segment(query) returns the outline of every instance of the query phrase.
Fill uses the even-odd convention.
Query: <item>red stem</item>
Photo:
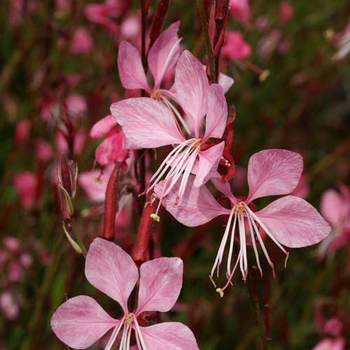
[[[104,205],[104,219],[103,224],[102,237],[108,240],[113,240],[115,233],[115,220],[117,209],[117,195],[118,183],[119,171],[118,164],[116,164],[110,177],[107,186],[106,191],[106,195]]]
[[[132,251],[132,257],[137,263],[141,263],[148,260],[150,258],[149,255],[151,234],[154,229],[154,225],[157,223],[150,217],[156,210],[156,205],[152,202],[147,202],[143,210],[138,230],[135,244]]]

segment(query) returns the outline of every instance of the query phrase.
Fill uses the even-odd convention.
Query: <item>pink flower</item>
[[[89,32],[86,28],[80,27],[75,30],[75,31],[73,35],[72,40],[70,44],[70,49],[71,53],[76,54],[89,54],[91,51],[93,47],[93,43],[92,38]]]
[[[201,63],[188,51],[184,51],[178,61],[175,74],[174,92],[173,97],[182,108],[185,114],[183,118],[170,101],[165,98],[160,101],[143,97],[126,99],[112,104],[111,111],[117,122],[121,125],[125,138],[125,146],[130,149],[151,148],[156,148],[168,145],[176,145],[172,151],[167,156],[151,179],[147,192],[151,191],[158,182],[165,178],[162,198],[169,194],[176,184],[179,183],[177,194],[178,200],[182,198],[191,173],[196,173],[194,184],[197,188],[205,183],[216,169],[221,158],[224,147],[224,141],[210,143],[211,139],[221,139],[225,129],[227,117],[227,105],[222,87],[217,84],[209,84],[206,74]]]
[[[334,336],[339,336],[341,333],[343,329],[343,324],[339,319],[338,317],[334,317],[328,320],[327,320],[323,326],[323,331],[328,334]]]
[[[321,211],[324,216],[332,226],[332,234],[321,244],[319,252],[322,257],[328,252],[333,252],[350,242],[350,190],[344,185],[340,187],[339,191],[331,190],[326,191],[322,197],[321,202]]]
[[[222,49],[222,53],[227,59],[236,60],[244,60],[248,58],[251,54],[252,50],[251,46],[245,41],[241,33],[237,31],[226,32],[226,38],[225,43]]]
[[[297,153],[280,149],[271,149],[255,153],[249,160],[247,176],[248,177],[249,193],[246,199],[234,196],[228,183],[224,183],[219,179],[213,179],[214,185],[231,201],[231,209],[226,208],[219,204],[205,186],[198,188],[194,186],[189,186],[182,202],[177,204],[175,196],[168,196],[164,202],[166,209],[180,222],[190,227],[198,226],[206,223],[215,217],[225,215],[229,217],[226,227],[210,276],[214,284],[214,274],[219,272],[225,254],[227,254],[227,282],[225,286],[216,290],[222,295],[231,282],[235,271],[239,264],[244,281],[248,273],[247,246],[248,242],[252,245],[254,252],[258,269],[262,275],[258,249],[259,244],[267,261],[274,272],[274,265],[269,256],[262,238],[262,232],[268,237],[288,256],[287,252],[283,247],[297,248],[312,245],[318,243],[328,235],[330,227],[313,206],[302,199],[291,195],[275,200],[266,207],[256,212],[252,208],[252,201],[258,198],[275,195],[285,195],[291,193],[298,184],[303,166],[302,157]],[[238,231],[238,237],[240,244],[237,260],[233,264],[233,253],[236,231]],[[161,186],[155,190],[159,196],[162,191]]]
[[[289,22],[293,17],[294,13],[294,9],[292,5],[287,1],[283,1],[280,3],[279,10],[279,21],[283,24],[285,24]]]
[[[92,22],[103,26],[108,31],[113,35],[117,35],[119,28],[115,22],[115,18],[117,18],[121,15],[126,12],[128,5],[129,7],[128,1],[122,0],[108,0],[101,4],[94,3],[92,4],[88,4],[85,8],[85,14],[88,20]]]
[[[112,115],[109,115],[94,124],[90,132],[90,137],[99,139],[100,138],[104,138],[104,140],[97,148],[95,154],[96,161],[103,166],[115,163],[116,162],[121,162],[125,161],[128,155],[128,151],[124,148],[124,136],[120,128],[115,120]]]
[[[331,338],[327,338],[322,340],[311,350],[345,350],[345,340],[342,338],[333,339]]]
[[[14,185],[18,195],[19,195],[21,204],[24,208],[29,209],[35,205],[37,193],[37,189],[38,183],[36,175],[30,172],[26,171],[15,175],[14,180]]]
[[[50,144],[49,144],[44,140],[42,139],[38,139],[36,142],[36,153],[37,159],[38,159],[45,162],[51,159],[53,155],[53,152]]]
[[[76,94],[70,94],[66,99],[65,104],[66,102],[67,111],[70,115],[75,116],[81,115],[87,111],[87,104],[85,99],[83,96]]]
[[[103,170],[104,171],[94,170],[80,173],[78,179],[79,185],[83,188],[90,200],[97,202],[103,202],[105,198],[105,194],[107,185],[110,175],[112,171],[112,167],[108,167]]]
[[[3,243],[5,248],[12,252],[15,252],[19,250],[20,244],[19,240],[18,239],[14,237],[8,236],[3,239]]]
[[[198,349],[197,343],[191,330],[181,323],[175,322],[167,322],[144,327],[139,323],[143,313],[152,311],[167,312],[173,307],[179,295],[182,286],[183,264],[180,258],[160,258],[149,261],[140,266],[140,275],[137,267],[129,255],[113,243],[98,238],[93,241],[90,247],[86,258],[85,273],[87,279],[95,287],[119,303],[122,308],[124,314],[121,319],[115,319],[108,315],[93,298],[81,295],[70,299],[60,306],[53,315],[51,321],[51,327],[58,338],[67,345],[75,349],[84,349],[90,347],[99,339],[110,330],[113,330],[104,350],[111,350],[119,335],[121,334],[120,349],[125,350],[130,349],[131,334],[134,333],[138,349],[176,349],[191,350]],[[139,280],[139,287],[137,309],[129,312],[128,300],[133,289]]]
[[[251,15],[249,0],[230,0],[230,5],[231,15],[237,20],[244,24],[248,23],[250,21]]]
[[[75,135],[74,140],[73,151],[75,155],[77,155],[81,154],[84,148],[86,141],[87,137],[86,132],[85,130],[79,130]],[[60,130],[56,134],[56,144],[58,149],[61,154],[66,154],[68,151],[68,147],[67,142],[64,136]]]
[[[3,292],[0,296],[0,309],[7,319],[13,320],[14,319],[18,316],[19,308],[18,304],[13,295],[9,292]]]
[[[153,87],[148,82],[144,69],[142,65],[141,56],[138,50],[126,41],[120,43],[118,55],[118,66],[121,83],[127,89],[142,89],[146,91],[151,95],[158,96],[161,84],[166,74],[174,68],[179,57],[181,48],[180,43],[181,39],[177,35],[180,26],[180,22],[174,22],[169,28],[162,32],[148,52],[148,64],[153,77]]]
[[[16,124],[15,135],[15,141],[17,145],[23,145],[27,143],[29,139],[30,134],[31,124],[30,120],[24,119],[23,119]]]

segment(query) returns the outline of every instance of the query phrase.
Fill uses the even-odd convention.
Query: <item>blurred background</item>
[[[109,113],[109,104],[126,96],[119,80],[116,62],[118,44],[126,39],[138,48],[141,43],[141,20],[139,2],[123,0],[90,1],[84,0],[2,0],[0,6],[0,148],[0,234],[0,350],[61,349],[66,348],[52,333],[49,324],[52,313],[66,298],[81,294],[94,295],[111,314],[118,314],[118,307],[88,284],[83,274],[84,259],[72,249],[64,234],[55,186],[58,162],[64,154],[74,155],[79,171],[72,222],[74,234],[88,245],[100,232],[106,177],[95,160],[95,149],[102,142],[88,136],[92,125]],[[350,4],[348,0],[232,1],[220,69],[236,81],[227,95],[229,104],[237,110],[233,153],[238,168],[232,183],[237,193],[246,194],[245,170],[250,154],[265,148],[286,148],[300,152],[304,156],[305,170],[296,193],[318,207],[333,226],[331,237],[321,245],[292,251],[286,270],[282,260],[275,279],[268,273],[254,282],[263,310],[263,318],[274,349],[350,349],[350,189]],[[238,277],[224,299],[220,299],[208,279],[208,274],[224,229],[224,221],[219,218],[203,227],[189,230],[163,212],[161,250],[164,256],[181,256],[185,263],[185,280],[179,303],[173,311],[162,318],[185,321],[195,333],[202,349],[256,349],[259,330],[247,286]],[[177,19],[181,21],[180,34],[183,44],[200,58],[205,59],[205,44],[194,1],[172,0],[169,5],[164,28]],[[117,243],[128,251],[134,241],[137,222],[131,213],[135,205],[131,192],[124,197],[117,221]],[[153,0],[149,13],[150,19],[158,1]],[[67,133],[75,136],[67,141]],[[276,251],[275,260],[281,259]]]

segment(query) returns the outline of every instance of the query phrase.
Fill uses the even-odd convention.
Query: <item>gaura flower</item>
[[[115,319],[108,315],[92,297],[82,295],[69,299],[56,310],[51,320],[51,327],[58,338],[68,346],[75,349],[84,349],[90,347],[110,330],[113,330],[104,350],[110,350],[120,337],[120,350],[129,350],[131,346],[131,337],[134,332],[137,350],[169,349],[197,350],[198,348],[195,338],[191,330],[180,322],[166,322],[145,327],[140,325],[140,320],[144,312],[151,311],[167,312],[173,307],[179,295],[182,286],[183,266],[182,260],[178,258],[160,258],[149,261],[141,265],[140,272],[129,255],[112,242],[98,238],[93,241],[90,247],[86,258],[85,273],[87,279],[95,287],[119,303],[123,310],[124,316],[120,319]],[[132,291],[139,280],[138,304],[135,311],[129,311],[128,300]]]
[[[199,188],[189,185],[181,203],[177,203],[173,195],[169,196],[162,202],[166,209],[180,222],[187,226],[192,227],[204,224],[216,217],[222,215],[228,216],[227,224],[217,255],[210,274],[211,279],[215,286],[214,277],[215,271],[218,279],[221,266],[226,253],[227,257],[226,277],[227,281],[224,287],[216,289],[221,296],[230,283],[239,264],[243,279],[246,280],[248,273],[247,244],[251,244],[254,252],[258,269],[262,273],[258,249],[259,244],[268,263],[274,272],[274,265],[264,244],[263,233],[269,238],[288,256],[287,252],[284,247],[297,248],[316,244],[326,237],[330,230],[329,225],[311,205],[301,198],[289,195],[276,200],[261,210],[255,211],[252,203],[255,199],[275,195],[285,195],[291,193],[298,184],[302,172],[303,164],[302,157],[297,153],[281,149],[271,149],[255,153],[249,160],[247,176],[248,177],[249,193],[246,199],[235,197],[232,193],[229,184],[213,178],[214,185],[229,199],[232,209],[227,209],[218,203],[214,197],[205,186]],[[238,256],[235,262],[233,260],[236,231],[240,243]],[[159,197],[162,192],[162,183],[154,190]]]
[[[322,243],[319,250],[319,254],[323,256],[327,253],[331,253],[344,246],[350,242],[350,189],[343,185],[339,187],[339,191],[331,190],[326,191],[322,197],[321,202],[321,212],[326,219],[332,226],[332,233]]]
[[[173,70],[179,57],[181,48],[180,43],[181,39],[177,35],[180,24],[179,20],[171,25],[169,28],[162,32],[149,50],[147,58],[149,67],[153,77],[153,87],[148,81],[142,63],[140,52],[132,45],[126,41],[122,41],[119,46],[118,59],[118,66],[120,79],[124,88],[129,89],[142,89],[148,92],[152,96],[157,97],[161,94],[160,89],[162,83],[168,72]]]
[[[176,100],[184,112],[184,118],[172,104],[163,103],[154,99],[141,97],[128,99],[114,103],[111,107],[111,113],[120,125],[125,136],[125,147],[129,149],[156,148],[168,145],[176,145],[167,156],[151,179],[147,192],[151,191],[157,183],[164,179],[162,198],[169,194],[178,183],[177,198],[179,202],[183,196],[191,173],[195,174],[194,186],[199,187],[208,180],[212,172],[216,170],[224,149],[224,141],[220,142],[225,129],[227,118],[227,105],[222,87],[217,84],[209,84],[206,74],[201,63],[188,51],[184,51],[179,58],[176,69],[174,88]],[[211,139],[217,139],[212,144]]]
[[[237,31],[231,31],[226,33],[225,43],[222,49],[222,53],[227,59],[236,60],[240,61],[249,58],[252,52],[252,48],[251,48],[250,44],[245,41],[241,33]]]
[[[90,131],[90,137],[96,139],[104,138],[103,142],[97,147],[95,154],[95,158],[98,163],[103,166],[107,165],[125,161],[128,156],[128,152],[124,146],[124,137],[122,132],[114,117],[109,115],[95,123]]]
[[[342,338],[334,338],[336,339],[330,338],[326,338],[322,340],[311,350],[345,350],[345,340]]]
[[[230,0],[230,5],[231,15],[237,20],[244,24],[246,24],[250,21],[251,15],[249,0]]]

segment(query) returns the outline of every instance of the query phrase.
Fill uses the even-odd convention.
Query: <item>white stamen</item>
[[[105,350],[111,350],[112,347],[117,338],[118,335],[124,323],[124,319],[122,319],[119,325],[115,327],[107,344],[105,348]]]
[[[136,333],[136,338],[138,338],[138,340],[141,346],[139,346],[139,350],[148,350],[146,345],[145,344],[141,331],[136,318],[134,318],[134,323],[136,330],[135,335]]]
[[[257,248],[255,239],[254,234],[254,230],[251,221],[252,220],[249,214],[247,215],[248,221],[250,234],[252,243],[257,265],[261,276],[263,276],[263,272],[260,263],[259,254]]]
[[[231,264],[233,252],[234,242],[236,226],[237,218],[237,214],[235,211],[234,217],[234,221],[233,226],[231,232],[230,243],[228,256],[227,263],[227,271],[228,277],[231,273]],[[229,221],[228,226],[231,224]]]

